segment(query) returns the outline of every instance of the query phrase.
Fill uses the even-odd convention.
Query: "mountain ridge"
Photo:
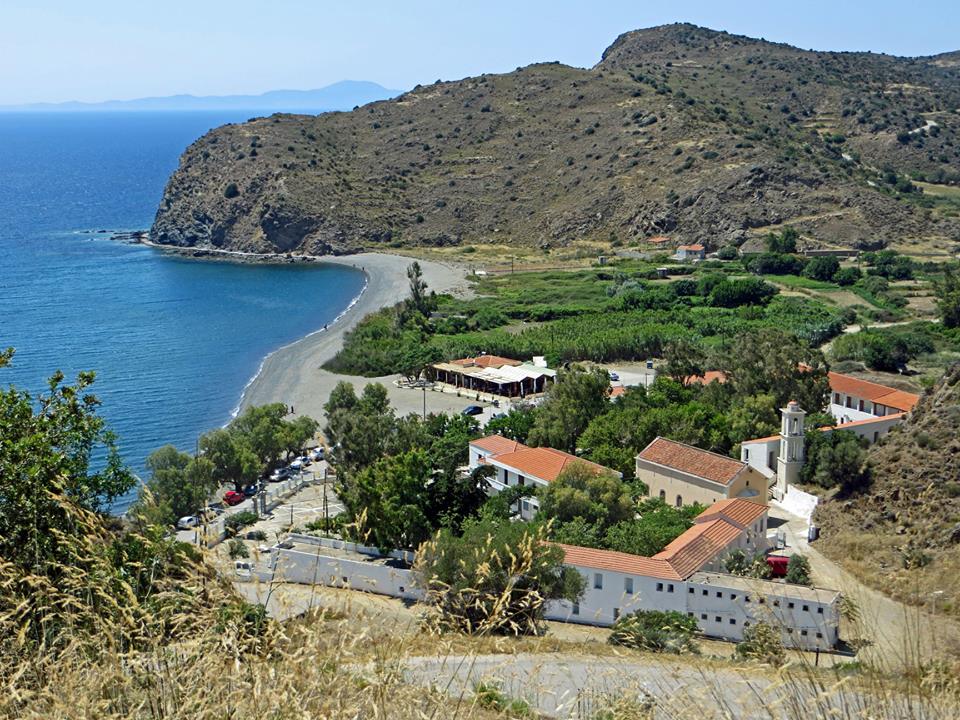
[[[0,112],[84,112],[107,111],[178,111],[201,110],[311,110],[326,111],[345,110],[377,100],[387,99],[401,93],[369,81],[344,80],[320,88],[308,90],[296,90],[284,89],[268,91],[260,94],[220,95],[199,96],[190,94],[183,94],[97,102],[70,101],[59,103],[38,103],[0,106]]]
[[[589,70],[542,62],[510,72],[420,86],[389,101],[374,102],[351,112],[317,118],[287,115],[219,128],[188,148],[167,187],[150,236],[160,244],[273,252],[344,253],[383,246],[450,246],[491,243],[547,249],[583,241],[631,245],[654,233],[715,246],[743,243],[773,227],[795,223],[814,246],[845,247],[901,242],[949,252],[960,238],[957,208],[923,195],[910,178],[939,183],[960,183],[960,71],[930,59],[911,59],[865,53],[817,52],[682,24],[627,32],[618,37]]]

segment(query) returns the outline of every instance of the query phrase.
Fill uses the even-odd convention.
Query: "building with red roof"
[[[745,462],[658,436],[636,456],[636,478],[646,484],[650,497],[658,497],[668,503],[677,506],[698,502],[706,505],[726,498],[741,498],[762,504],[766,504],[770,483],[768,478]]]
[[[473,441],[469,444],[469,460],[471,469],[484,465],[494,467],[496,475],[489,480],[491,492],[496,493],[510,486],[522,486],[543,487],[554,481],[567,468],[573,464],[579,464],[588,468],[597,474],[608,474],[620,477],[621,473],[562,451],[546,447],[532,448],[496,434]],[[534,496],[522,500],[519,508],[520,518],[531,519],[539,507],[538,501]]]

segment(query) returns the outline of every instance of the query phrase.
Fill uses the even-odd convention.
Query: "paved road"
[[[542,712],[558,718],[593,719],[598,711],[620,698],[654,701],[656,718],[747,719],[867,718],[882,717],[940,719],[955,718],[955,709],[922,706],[914,702],[880,701],[852,690],[849,684],[832,682],[815,683],[799,678],[795,681],[767,677],[759,671],[711,666],[687,659],[675,660],[650,656],[603,657],[567,654],[519,654],[509,655],[452,656],[444,658],[416,657],[407,659],[404,671],[406,681],[440,689],[456,697],[470,695],[480,681],[497,684],[507,696],[522,698]]]

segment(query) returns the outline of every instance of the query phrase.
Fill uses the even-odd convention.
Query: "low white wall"
[[[384,555],[378,548],[340,539],[295,533],[288,535],[288,539],[296,544],[307,544],[354,552],[376,558],[387,557],[399,560],[410,564],[414,562],[416,556],[413,551],[393,550]]]
[[[773,501],[773,504],[796,516],[803,518],[809,523],[819,500],[817,496],[804,492],[793,486],[789,486],[786,493],[780,501]]]
[[[418,600],[422,597],[422,591],[414,586],[412,571],[407,569],[397,568],[371,561],[343,559],[303,550],[278,548],[274,551],[274,579],[278,581],[324,585],[330,587],[345,588],[405,599]]]

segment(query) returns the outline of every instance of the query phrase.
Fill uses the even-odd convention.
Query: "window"
[[[723,595],[722,591],[717,591],[716,593],[716,597],[718,598],[722,598],[723,596]]]
[[[817,631],[816,636],[818,639],[822,639],[823,637],[822,633]]]
[[[688,588],[688,594],[693,594],[695,593],[695,589],[692,587]]]
[[[687,614],[688,617],[694,617],[694,613],[688,611]]]
[[[776,607],[778,607],[780,606],[780,602],[778,599],[773,601],[773,605]]]
[[[845,404],[847,408],[852,408],[853,406],[853,400],[849,395],[846,399],[846,403]]]
[[[824,608],[822,607],[818,607],[817,609],[817,613],[822,615],[823,613],[824,615]]]
[[[732,601],[737,599],[737,595],[735,594],[731,594],[730,596],[730,600]]]
[[[806,630],[801,630],[801,634],[802,636],[806,636],[808,635],[808,631]]]
[[[633,578],[624,578],[624,590],[626,594],[633,594],[634,591]]]
[[[841,397],[839,393],[834,393],[834,404],[841,404]]]
[[[793,628],[787,627],[786,630],[788,634],[792,634],[793,632]]]
[[[732,625],[736,625],[736,619],[734,618],[730,618],[729,620],[729,624]]]
[[[702,595],[705,596],[709,595],[708,594],[708,590],[707,589],[703,589],[702,591]]]
[[[603,589],[603,577],[601,573],[595,573],[594,578],[594,589]]]
[[[801,607],[804,612],[808,612],[809,610],[809,606],[805,604]]]
[[[757,599],[760,604],[764,604],[765,602],[765,598],[761,597]]]
[[[706,613],[701,613],[700,617],[702,621],[707,619],[707,617]]]
[[[877,431],[876,430],[873,434],[873,442],[875,443],[878,441],[879,437],[879,432]]]
[[[663,591],[664,586],[662,582],[656,584],[656,591],[661,592]]]
[[[673,593],[674,591],[674,585],[672,584],[668,584],[667,588],[667,592],[669,593]]]
[[[864,411],[864,401],[860,398],[858,405],[858,410],[862,412]]]
[[[743,461],[749,461],[749,448],[744,448],[743,451]]]
[[[580,607],[579,603],[575,602],[572,607],[572,614],[575,615],[579,615],[580,613]]]
[[[616,606],[613,610],[613,616],[614,620],[618,619],[620,615],[620,609]]]
[[[721,616],[715,616],[715,622],[719,623],[723,621],[722,620]]]
[[[525,485],[525,477],[519,474],[517,483],[520,487]]]
[[[405,591],[405,587],[403,586],[399,586],[399,591],[400,593],[404,593]]]
[[[522,504],[522,512],[525,513],[529,511],[529,502],[523,499]]]
[[[682,507],[683,503],[682,496],[678,494],[676,497],[676,501],[675,504],[677,508]]]
[[[795,603],[791,601],[789,602],[788,603],[788,607],[789,609],[793,609],[795,607]]]
[[[664,501],[666,500],[666,494],[665,490],[660,490],[659,495],[660,499]]]

